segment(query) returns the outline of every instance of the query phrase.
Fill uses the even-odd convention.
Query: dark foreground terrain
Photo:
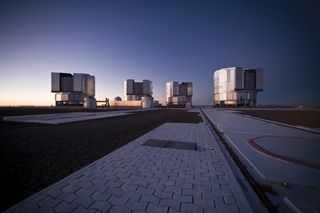
[[[244,110],[238,111],[242,114],[248,115],[265,119],[274,121],[288,124],[293,125],[303,126],[313,128],[320,128],[320,110],[282,110],[284,109],[278,110],[273,110],[269,109],[267,110]]]
[[[182,110],[158,110],[135,113],[131,115],[79,122],[66,124],[54,125],[24,123],[8,122],[0,121],[0,159],[1,194],[0,211],[9,207],[38,191],[65,177],[135,139],[153,129],[166,122],[190,122],[194,123],[201,122],[201,118],[198,113],[193,113]],[[32,114],[36,114],[37,109],[33,109],[27,113],[23,113],[15,108],[16,112],[12,111],[2,111],[1,115]],[[39,111],[43,114],[43,109]]]

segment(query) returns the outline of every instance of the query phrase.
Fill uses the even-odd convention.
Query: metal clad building
[[[151,96],[153,95],[152,92],[153,94],[152,90],[153,84],[152,86],[152,81],[147,80],[143,80],[142,85],[142,94],[144,95]]]
[[[96,104],[95,99],[95,77],[88,74],[76,73],[72,74],[68,73],[51,73],[51,90],[55,95],[56,106],[86,106],[95,107]]]
[[[256,90],[259,91],[263,91],[263,70],[261,69],[256,69]]]
[[[67,73],[60,73],[60,89],[63,93],[64,92],[72,91],[73,87],[73,76],[71,74]]]
[[[87,81],[87,95],[90,97],[94,97],[95,95],[95,77],[90,75],[89,74]]]
[[[51,92],[58,92],[62,91],[60,89],[60,73],[51,73]]]
[[[142,97],[152,97],[153,93],[153,88],[152,81],[148,80],[144,80],[141,82],[136,82],[132,79],[126,79],[128,80],[124,81],[124,92],[125,100],[130,101],[142,100]]]
[[[192,82],[183,82],[180,84],[177,82],[174,81],[170,81],[166,83],[166,98],[167,106],[181,106],[185,107],[186,106],[190,107],[192,106],[192,102],[193,88]]]
[[[133,86],[134,86],[133,89],[135,95],[140,95],[138,96],[143,95],[143,89],[144,91],[143,87],[143,83],[141,82],[135,82]]]
[[[129,79],[125,81],[124,84],[124,91],[125,95],[132,95],[134,94],[133,89],[134,81],[133,79]]]
[[[82,89],[83,81],[83,74],[78,73],[74,73],[73,78],[74,83],[73,87],[73,91],[78,92],[83,92],[83,87]]]
[[[263,90],[263,69],[244,69],[240,67],[231,67],[229,68],[224,68],[214,71],[213,76],[214,91],[213,92],[214,104],[218,106],[229,106],[227,105],[236,106],[255,106],[257,101],[257,92]]]
[[[73,86],[73,77],[71,74],[67,73],[51,73],[51,91],[54,92],[67,92],[71,90],[72,90]]]

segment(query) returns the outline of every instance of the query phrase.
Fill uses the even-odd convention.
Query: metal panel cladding
[[[227,68],[224,68],[217,70],[213,73],[213,78],[214,90],[213,92],[214,104],[222,106],[224,105],[247,106],[255,106],[257,99],[257,92],[262,91],[263,87],[263,73],[262,69],[244,69],[241,67],[231,67]]]
[[[133,95],[134,93],[133,89],[134,81],[133,79],[127,79],[124,83],[125,96],[128,95]]]
[[[182,82],[180,85],[178,82],[172,81],[170,81],[166,83],[166,100],[168,105],[185,105],[188,103],[192,104],[192,93],[193,95],[192,86],[192,82]]]
[[[166,97],[169,98],[167,97],[172,97],[173,95],[173,82],[171,81],[169,82],[167,82],[166,85]]]
[[[152,86],[152,81],[148,80],[143,80],[143,95],[152,96],[152,92],[153,94],[152,89],[153,89]]]
[[[259,68],[260,69],[256,69],[256,90],[261,91],[263,90],[263,69]]]
[[[179,95],[182,96],[187,96],[187,83],[183,82],[180,84],[179,85]]]
[[[233,79],[235,82],[234,89],[236,90],[240,90],[244,88],[243,75],[243,68],[239,67],[235,67],[234,71],[235,73],[235,78]]]
[[[192,96],[193,94],[193,86],[192,82],[187,82],[187,94],[188,96]]]
[[[60,88],[62,92],[72,92],[73,90],[73,78],[72,74],[68,73],[60,73]]]
[[[87,85],[87,95],[90,97],[94,97],[95,95],[95,77],[93,76],[88,76]]]
[[[62,91],[60,89],[60,73],[51,73],[51,92],[58,92]]]
[[[77,92],[82,92],[82,78],[83,74],[78,73],[74,73],[74,75],[73,90]]]
[[[173,96],[178,96],[179,94],[179,83],[177,82],[173,82]]]

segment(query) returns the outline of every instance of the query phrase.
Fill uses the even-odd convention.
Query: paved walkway
[[[319,201],[320,191],[320,160],[319,156],[320,144],[320,135],[301,130],[240,115],[228,111],[213,109],[203,109],[204,113],[211,119],[241,157],[248,167],[253,173],[261,185],[271,185],[287,203],[290,202],[289,206],[300,209],[302,212],[309,211],[320,211],[320,205]],[[282,187],[280,183],[286,181],[291,187]]]
[[[12,207],[6,212],[122,212],[167,212],[171,213],[178,212],[252,212],[250,207],[238,183],[211,133],[203,123],[195,124],[166,123],[75,173],[41,191]],[[142,146],[148,139],[155,139],[190,142],[196,142],[198,147],[197,151]]]

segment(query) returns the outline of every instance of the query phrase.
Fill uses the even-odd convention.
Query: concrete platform
[[[130,113],[115,111],[117,112],[80,112],[68,113],[46,114],[31,115],[17,116],[9,116],[3,117],[3,120],[6,121],[22,122],[33,123],[54,124],[58,124],[69,123],[73,122],[89,120],[105,118],[110,117],[114,117],[118,116],[129,115]]]
[[[247,166],[255,175],[260,184],[267,185],[272,185],[280,195],[279,196],[291,201],[296,207],[302,211],[320,211],[320,205],[317,200],[320,196],[320,159],[319,155],[320,143],[320,135],[302,130],[260,120],[236,114],[231,111],[218,110],[212,109],[202,109],[206,114],[238,153],[241,157]],[[281,186],[281,182],[287,182],[291,188],[285,188]],[[254,143],[260,147],[255,146]]]
[[[154,110],[157,110],[155,109],[139,109],[131,110],[133,109],[130,110],[113,111],[105,112],[78,112],[66,113],[44,114],[29,115],[17,116],[7,116],[3,117],[4,122],[5,121],[23,122],[34,123],[55,124],[57,124],[69,123],[73,122],[89,120],[105,118],[110,117],[122,116],[131,114],[135,112]]]
[[[214,137],[209,130],[203,123],[195,124],[166,123],[86,167],[24,200],[5,212],[136,212],[222,212],[252,212],[251,208],[223,155]],[[197,150],[190,150],[142,146],[149,139],[190,142],[197,143]]]

